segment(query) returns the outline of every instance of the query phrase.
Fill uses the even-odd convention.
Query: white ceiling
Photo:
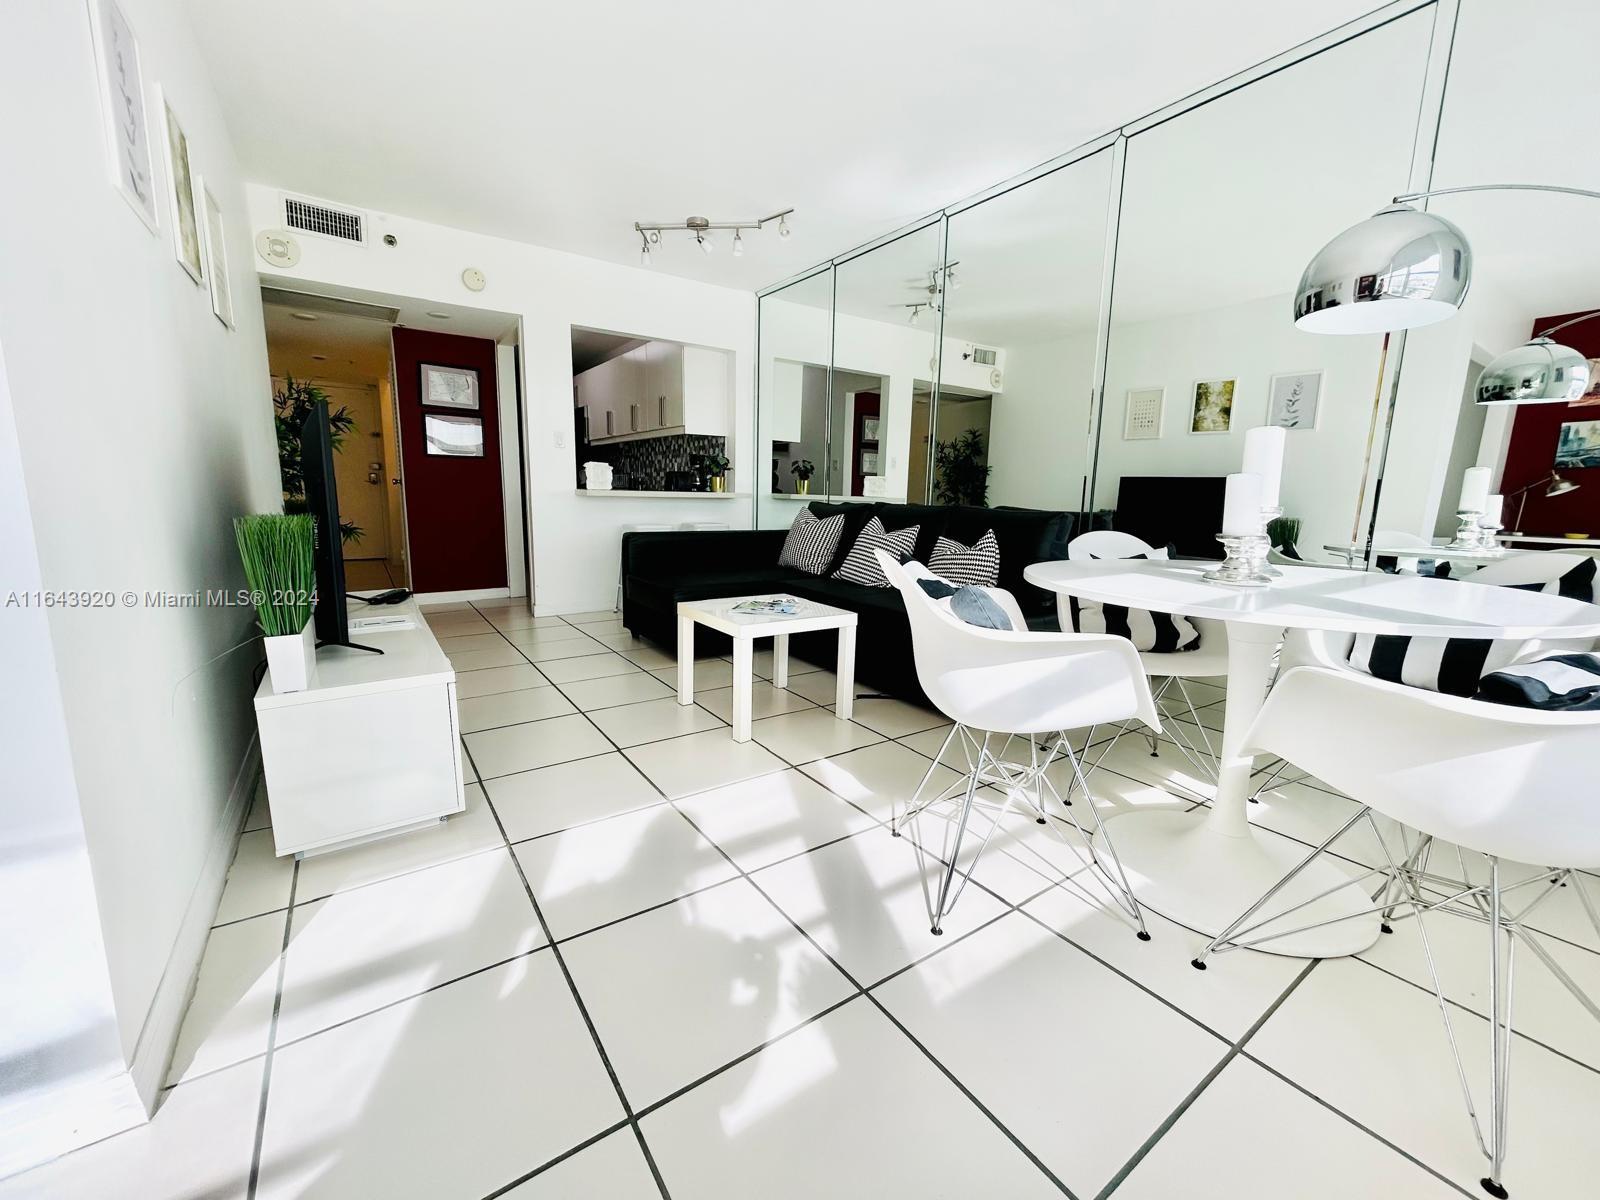
[[[752,236],[746,256],[704,255],[675,240],[655,254],[655,269],[733,286],[758,288],[1017,172],[1376,7],[1374,0],[1321,0],[1315,5],[1266,0],[1076,0],[1004,0],[978,8],[961,0],[826,0],[786,5],[707,0],[693,8],[618,0],[559,5],[493,0],[442,6],[435,0],[389,0],[382,5],[276,0],[269,16],[252,0],[185,0],[249,177],[317,196],[627,263],[638,262],[634,220],[746,218],[794,205],[794,237]]]

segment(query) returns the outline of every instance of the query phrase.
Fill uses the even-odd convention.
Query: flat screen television
[[[326,400],[318,400],[307,415],[300,429],[303,477],[307,512],[313,517],[315,545],[314,558],[317,598],[314,610],[314,624],[318,645],[356,646],[349,639],[346,595],[333,443]]]
[[[1225,478],[1220,476],[1190,477],[1124,476],[1120,481],[1113,528],[1129,533],[1155,547],[1172,546],[1176,558],[1221,560],[1225,556],[1216,536],[1221,527]]]

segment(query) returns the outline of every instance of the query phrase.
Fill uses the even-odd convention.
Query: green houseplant
[[[1266,531],[1270,545],[1290,557],[1299,558],[1297,544],[1302,528],[1302,522],[1300,518],[1280,516],[1267,522]]]
[[[815,465],[809,459],[799,459],[791,464],[790,469],[796,480],[796,495],[809,495],[809,485],[815,471]]]
[[[935,455],[935,498],[939,504],[986,507],[988,481],[991,469],[984,461],[985,451],[983,437],[979,430],[973,427],[949,442],[938,442]]]
[[[315,642],[312,615],[315,600],[314,519],[308,514],[264,513],[237,517],[233,525],[246,580],[265,641],[268,665],[274,692],[303,691],[308,685],[314,662]]]
[[[719,452],[706,456],[706,465],[709,477],[711,491],[722,492],[726,490],[726,476],[731,464],[730,459],[724,454]]]
[[[292,514],[306,512],[304,472],[299,431],[317,401],[327,402],[327,395],[314,384],[285,375],[282,387],[274,395],[274,415],[285,512]],[[329,409],[330,442],[335,453],[340,453],[344,437],[355,429],[355,420],[343,405]],[[360,540],[364,531],[353,523],[340,521],[341,542],[347,543]]]

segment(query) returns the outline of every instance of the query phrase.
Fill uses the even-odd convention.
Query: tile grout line
[[[657,785],[628,757],[624,748],[616,745],[616,750],[663,798],[663,802],[673,807],[693,829],[724,857],[742,879],[749,883],[796,931],[816,948],[857,990],[853,993],[779,1035],[747,1051],[698,1079],[693,1081],[669,1095],[642,1108],[637,1115],[641,1118],[646,1116],[704,1083],[760,1053],[770,1046],[835,1011],[859,996],[864,996],[922,1052],[926,1058],[950,1080],[980,1111],[1032,1161],[1068,1196],[1074,1195],[1032,1152],[983,1105],[981,1101],[920,1042],[883,1004],[873,993],[873,989],[880,987],[893,979],[914,969],[928,959],[940,953],[945,949],[987,928],[1013,911],[1020,913],[1060,939],[1112,971],[1127,982],[1131,983],[1179,1014],[1187,1018],[1202,1029],[1217,1037],[1230,1047],[1223,1057],[1208,1073],[1172,1114],[1167,1118],[1151,1137],[1119,1171],[1102,1191],[1097,1195],[1096,1200],[1109,1196],[1114,1189],[1118,1187],[1161,1138],[1193,1104],[1204,1090],[1232,1060],[1242,1055],[1252,1062],[1263,1067],[1315,1100],[1321,1105],[1392,1149],[1417,1165],[1428,1171],[1457,1190],[1464,1191],[1460,1187],[1439,1174],[1393,1143],[1375,1133],[1349,1115],[1344,1113],[1308,1090],[1269,1067],[1254,1056],[1245,1052],[1244,1046],[1288,998],[1291,993],[1304,981],[1321,960],[1312,960],[1289,985],[1259,1017],[1237,1042],[1233,1042],[1183,1010],[1174,1003],[1159,995],[1149,988],[1053,928],[1032,913],[1024,911],[1023,906],[1050,892],[1057,884],[1041,877],[1045,884],[1041,890],[1019,903],[1013,904],[976,879],[971,881],[977,883],[980,889],[1004,905],[1004,910],[994,917],[948,943],[931,951],[896,970],[875,983],[863,986],[830,954],[812,938],[810,934],[795,922],[752,877],[753,872],[748,872],[736,862],[722,846],[711,838],[681,809],[677,807],[677,799],[687,799],[694,795],[702,794],[706,791],[717,790],[713,787],[701,790],[678,798],[670,797]],[[843,796],[839,796],[830,789],[803,770],[803,767],[833,756],[825,755],[802,764],[791,763],[763,745],[764,749],[785,765],[782,769],[795,770],[820,786],[831,795],[872,819],[880,828],[887,824]],[[695,891],[684,896],[678,896],[641,911],[580,933],[571,935],[562,941],[568,941],[623,922],[643,913],[671,905],[681,900],[733,881],[729,879]],[[779,862],[785,862],[856,837],[874,832],[871,826],[846,835],[796,853]],[[878,734],[884,741],[872,745],[891,743],[898,745],[905,745],[901,738],[914,736],[928,731],[920,730],[897,736]],[[1150,786],[1150,782],[1125,775],[1112,768],[1105,768],[1111,773],[1136,784]],[[921,757],[936,762],[940,761],[911,746],[904,746]],[[525,1178],[530,1178],[561,1159],[559,1158],[538,1168]],[[930,849],[924,848],[924,852],[937,862],[943,860]],[[827,706],[812,702],[812,706],[827,710]],[[763,865],[759,870],[778,865],[777,862]],[[507,1189],[503,1188],[491,1195],[500,1196]],[[580,1145],[567,1153],[573,1153],[584,1147]],[[861,726],[871,732],[879,733],[866,726]],[[646,670],[637,664],[633,664],[637,669]],[[506,1187],[513,1186],[523,1180],[519,1180]],[[866,749],[872,746],[852,748],[855,749]],[[660,803],[646,807],[659,807]],[[1456,1005],[1470,1012],[1462,1005]],[[1401,982],[1411,983],[1402,978]],[[1367,963],[1363,965],[1374,966],[1374,964]],[[577,985],[573,984],[575,994]],[[860,724],[852,720],[851,724]],[[601,730],[602,736],[608,736]],[[1277,834],[1277,830],[1268,830]],[[840,753],[852,752],[848,750]],[[1278,834],[1286,837],[1290,835]],[[512,844],[507,842],[508,848]],[[495,815],[498,823],[498,814]],[[487,798],[487,787],[485,793]],[[1325,793],[1331,795],[1335,793]]]
[[[503,824],[486,788],[485,800],[500,832],[503,845],[523,886],[525,894],[544,933],[548,946],[565,981],[572,999],[587,1029],[597,1054],[611,1082],[628,1125],[632,1130],[663,1200],[670,1200],[670,1193],[646,1141],[636,1115],[628,1099],[587,1007],[539,904],[520,861],[507,840]]]
[[[289,902],[285,911],[282,943],[278,957],[273,1007],[268,1030],[267,1044],[264,1052],[260,1093],[247,1186],[247,1199],[254,1200],[258,1190],[266,1119],[269,1102],[272,1067],[282,1001],[287,955],[293,929],[293,913],[300,863],[298,856],[294,861],[289,888]]]
[[[1321,960],[1312,959],[1297,975],[1236,1042],[1231,1043],[1223,1057],[1203,1076],[1199,1082],[1101,1189],[1094,1200],[1103,1200],[1112,1195],[1225,1068],[1241,1054],[1245,1045],[1311,973]]]
[[[678,808],[673,798],[669,796],[661,787],[652,780],[618,747],[618,751],[622,753],[625,760],[629,762],[650,787],[655,788],[672,807],[677,814],[693,828],[696,833],[724,857],[740,878],[742,878],[762,896],[764,900],[808,942],[834,966],[846,980],[857,988],[862,995],[866,995],[871,1003],[888,1019],[924,1054],[926,1058],[952,1082],[994,1125],[998,1129],[1066,1195],[1073,1200],[1077,1200],[1073,1194],[1025,1144],[1002,1123],[998,1119],[987,1107],[982,1104],[972,1092],[968,1089],[936,1058],[895,1018],[887,1010],[878,999],[863,989],[858,981],[823,947],[815,941],[811,934],[796,923],[768,894],[751,876],[749,872],[745,871],[719,843],[707,836],[704,832],[682,809]],[[781,757],[766,747],[762,748],[780,762],[784,763],[786,769],[798,769]],[[598,732],[615,746],[615,743],[599,726],[594,725]],[[636,1124],[636,1129],[642,1146],[644,1146],[643,1132],[638,1130]],[[576,999],[577,993],[576,983],[572,983],[573,993]],[[557,956],[558,962],[562,962],[564,971],[565,965],[558,952]],[[485,795],[490,801],[492,808],[492,798],[488,797],[488,792],[485,788]],[[652,1171],[656,1170],[653,1159],[651,1159]],[[665,1196],[665,1183],[660,1184]],[[837,797],[847,803],[851,803],[843,797]],[[521,865],[519,861],[518,866],[519,874],[521,871]],[[532,891],[529,887],[529,895],[532,900]],[[597,1033],[595,1044],[599,1044]],[[660,1183],[660,1177],[657,1171],[657,1178]],[[649,1157],[648,1148],[645,1155]],[[586,1020],[588,1014],[585,1009]],[[620,1096],[620,1082],[618,1086]],[[496,812],[497,823],[499,818]],[[524,875],[524,881],[526,886],[526,880]],[[940,947],[941,951],[946,947]],[[883,735],[878,735],[881,739]],[[591,725],[595,724],[591,721]],[[953,940],[950,944],[954,944]]]
[[[1451,1179],[1396,1143],[1331,1103],[1248,1050],[1241,1049],[1239,1056],[1270,1074],[1328,1111],[1379,1142],[1462,1195],[1478,1200],[1479,1193]]]

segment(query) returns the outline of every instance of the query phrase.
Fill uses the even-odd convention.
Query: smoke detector
[[[255,243],[257,252],[264,261],[273,266],[283,268],[294,267],[300,261],[301,253],[299,245],[295,238],[285,230],[266,230],[258,234]]]

